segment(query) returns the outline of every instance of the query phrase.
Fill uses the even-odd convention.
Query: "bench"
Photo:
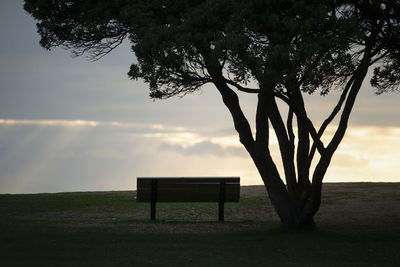
[[[137,202],[150,202],[151,211],[150,214],[150,220],[156,220],[156,202],[219,202],[218,217],[220,222],[224,222],[224,202],[238,202],[240,198],[240,177],[182,177],[178,178],[166,177],[137,177]]]

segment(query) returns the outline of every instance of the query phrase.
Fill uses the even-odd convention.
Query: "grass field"
[[[157,204],[157,215],[160,221],[149,222],[149,205],[135,202],[135,192],[93,192],[17,195],[0,195],[0,266],[400,266],[400,183],[349,183],[349,184],[325,184],[322,205],[316,220],[318,230],[310,232],[299,232],[282,228],[267,198],[263,187],[242,187],[240,203],[226,204],[225,217],[228,222],[216,223],[165,222],[165,220],[217,220],[217,203]]]

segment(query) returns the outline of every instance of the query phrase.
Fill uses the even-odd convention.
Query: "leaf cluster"
[[[115,0],[111,1],[103,0],[73,0],[69,1],[59,0],[26,0],[24,6],[25,10],[33,16],[38,21],[37,26],[38,32],[41,37],[40,43],[42,47],[49,50],[53,47],[61,46],[72,51],[73,56],[80,56],[88,52],[90,60],[96,60],[107,54],[119,45],[124,40],[128,33],[127,29],[120,20],[121,16],[121,7],[125,5],[127,1],[121,0]]]
[[[128,74],[133,79],[144,79],[150,86],[150,95],[154,98],[163,98],[191,93],[212,80],[204,59],[211,57],[217,62],[228,84],[241,90],[254,81],[261,86],[268,83],[274,85],[276,91],[290,94],[288,85],[296,84],[305,92],[312,93],[316,91],[326,95],[334,85],[345,82],[354,72],[366,45],[366,40],[374,38],[374,62],[384,62],[375,68],[372,84],[378,89],[378,93],[399,88],[399,3],[395,0],[368,1],[300,0],[253,0],[247,1],[229,0],[36,0],[25,0],[25,10],[38,20],[37,25],[43,47],[47,49],[58,46],[69,49],[77,56],[87,53],[92,60],[96,60],[107,54],[129,37],[137,60],[131,67]]]

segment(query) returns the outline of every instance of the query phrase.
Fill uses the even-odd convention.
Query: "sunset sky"
[[[23,9],[23,1],[2,0],[0,7],[0,193],[18,193],[107,190],[134,190],[137,176],[240,176],[242,184],[262,184],[253,164],[238,140],[231,118],[218,93],[211,84],[200,91],[186,97],[153,102],[149,97],[148,86],[141,81],[130,81],[127,75],[130,66],[135,60],[127,42],[100,61],[90,62],[83,58],[72,58],[69,51],[55,49],[49,52],[40,47],[34,20]],[[375,97],[374,91],[366,80],[354,109],[347,134],[335,156],[324,180],[328,182],[375,181],[400,182],[400,94],[391,93]],[[338,97],[337,91],[326,97],[315,95],[306,97],[309,115],[318,126],[331,109]],[[244,98],[241,103],[251,124],[254,120],[255,95],[239,95]],[[273,155],[278,156],[276,140],[271,140]],[[331,126],[326,134],[333,131]]]

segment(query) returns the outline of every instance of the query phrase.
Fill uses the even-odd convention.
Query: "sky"
[[[263,184],[254,165],[239,142],[229,113],[213,85],[206,85],[199,91],[181,98],[154,101],[149,98],[148,85],[140,81],[131,81],[126,74],[135,58],[127,41],[100,61],[90,62],[84,57],[73,58],[69,51],[58,48],[48,51],[40,47],[35,22],[23,9],[23,0],[2,0],[0,7],[0,193],[24,193],[113,190],[135,190],[137,177],[148,176],[241,176],[241,185]],[[334,158],[325,178],[326,182],[346,182],[363,181],[400,182],[400,104],[400,95],[393,93],[377,96],[366,80],[354,108],[348,132]],[[319,125],[338,99],[338,91],[326,97],[312,95],[305,98],[310,117]],[[255,95],[240,94],[241,104],[251,123],[254,123]],[[279,153],[276,140],[272,139],[271,146],[272,154],[277,158]],[[334,131],[333,127],[327,130],[328,137]],[[278,159],[277,165],[282,166]]]

